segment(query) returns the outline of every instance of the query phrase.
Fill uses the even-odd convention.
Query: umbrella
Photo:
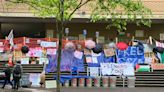
[[[102,52],[103,48],[102,50],[102,45],[98,44],[96,44],[96,45],[92,50],[93,52],[98,54],[98,53]]]
[[[118,42],[120,43],[116,43],[118,44],[116,45],[118,49],[122,50],[126,50],[128,47],[128,45],[124,42]]]
[[[85,43],[85,47],[89,49],[93,49],[95,47],[96,43],[92,40],[86,40]]]
[[[157,53],[155,52],[163,53],[164,52],[164,48],[160,47],[155,47],[157,48],[153,48],[153,52],[154,52]]]

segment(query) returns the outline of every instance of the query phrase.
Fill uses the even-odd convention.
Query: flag
[[[8,42],[9,40],[10,46],[10,48],[11,50],[14,45],[13,38],[14,38],[13,33],[13,29],[12,29],[9,34],[7,38]]]

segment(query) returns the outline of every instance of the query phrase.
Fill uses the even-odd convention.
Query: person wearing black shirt
[[[3,71],[5,74],[3,87],[2,85],[3,90],[7,82],[11,84],[10,85],[12,86],[13,89],[13,85],[11,81],[10,80],[11,74],[11,70],[9,65],[7,64],[6,63],[6,67]]]

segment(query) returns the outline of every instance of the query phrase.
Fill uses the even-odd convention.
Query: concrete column
[[[4,38],[3,37],[1,26],[1,21],[0,23],[0,39]]]

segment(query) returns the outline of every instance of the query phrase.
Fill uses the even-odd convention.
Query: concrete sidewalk
[[[143,87],[139,88],[61,88],[61,92],[164,92],[164,88],[160,87],[153,87],[149,88],[151,87],[148,87],[144,88],[146,87]],[[6,88],[4,89],[0,89],[0,92],[56,92],[56,89],[48,89],[32,88],[21,88],[18,90],[14,90],[10,88]]]

